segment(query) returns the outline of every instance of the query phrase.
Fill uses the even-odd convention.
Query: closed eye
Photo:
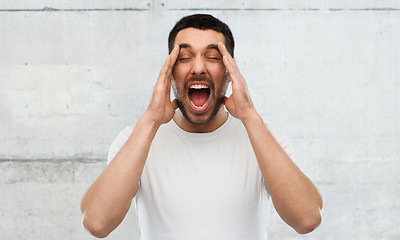
[[[221,57],[215,56],[207,56],[206,59],[210,61],[214,61],[213,62],[215,61],[216,62],[221,60]]]
[[[207,60],[208,61],[215,62],[219,62],[222,58],[222,56],[219,51],[217,46],[210,46],[210,47],[207,51],[204,56]]]
[[[191,58],[189,57],[182,57],[178,59],[180,62],[187,62],[191,60]]]

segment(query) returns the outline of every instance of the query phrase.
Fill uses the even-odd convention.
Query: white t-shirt
[[[133,201],[133,205],[138,221],[142,240],[241,240],[245,239],[258,240],[264,240],[268,239],[269,205],[270,199],[263,182],[263,177],[245,129],[241,121],[229,115],[227,121],[215,131],[208,133],[190,133],[181,129],[173,120],[160,127],[152,143],[141,178],[139,189]],[[109,151],[108,162],[112,160],[127,140],[133,130],[133,127],[127,127],[115,139]],[[286,136],[278,129],[268,125],[270,131],[285,150],[289,156],[293,154],[291,146]]]

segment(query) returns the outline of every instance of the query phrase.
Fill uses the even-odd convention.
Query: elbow
[[[84,214],[82,222],[83,227],[88,231],[90,232],[90,234],[97,238],[103,238],[107,237],[110,233],[110,231],[108,231],[105,224],[104,224],[100,221],[93,219],[92,219]]]
[[[320,224],[322,220],[322,217],[320,211],[318,210],[317,212],[308,216],[303,218],[303,220],[301,220],[299,224],[295,229],[299,234],[306,234],[311,232],[315,230]]]

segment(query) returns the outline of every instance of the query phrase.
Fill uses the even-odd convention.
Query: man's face
[[[222,60],[222,56],[219,51],[217,45],[220,42],[225,42],[223,34],[212,30],[203,30],[192,28],[187,28],[178,32],[175,41],[175,45],[180,45],[180,52],[175,64],[173,71],[173,79],[172,86],[180,109],[183,114],[191,123],[200,124],[205,124],[212,120],[220,108],[228,85],[228,74]]]

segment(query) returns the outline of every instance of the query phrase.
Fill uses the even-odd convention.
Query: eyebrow
[[[219,52],[220,52],[217,44],[210,44],[205,48],[208,49],[214,49],[218,51]],[[191,48],[191,45],[187,43],[182,43],[180,44],[179,45],[180,49],[187,48]]]
[[[220,52],[218,46],[219,45],[213,44],[209,44],[206,49],[214,49],[218,51],[219,52]]]
[[[191,48],[190,44],[184,43],[180,44],[179,43],[179,47],[182,49],[183,48]]]

